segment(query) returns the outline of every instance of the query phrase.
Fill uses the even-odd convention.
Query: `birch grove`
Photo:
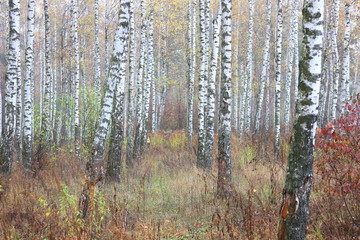
[[[196,238],[207,239],[313,239],[334,237],[341,239],[357,239],[359,230],[358,174],[360,99],[360,80],[359,76],[360,46],[359,4],[353,0],[261,0],[96,0],[84,3],[77,0],[63,1],[8,0],[0,2],[0,206],[0,239],[53,239]]]

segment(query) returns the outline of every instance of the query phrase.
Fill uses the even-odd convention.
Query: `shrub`
[[[359,97],[346,104],[344,111],[340,118],[329,124],[317,133],[316,148],[317,148],[315,162],[316,174],[318,174],[315,190],[319,193],[323,201],[328,203],[328,205],[323,203],[321,206],[326,207],[328,216],[324,217],[325,226],[328,226],[329,231],[337,231],[337,234],[352,235],[356,230],[356,226],[360,220],[360,131],[360,97]]]
[[[183,131],[178,130],[171,134],[170,138],[168,143],[171,149],[176,150],[184,149],[187,144],[187,138],[185,132]]]

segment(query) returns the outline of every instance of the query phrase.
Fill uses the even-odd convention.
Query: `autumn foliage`
[[[360,125],[360,95],[346,104],[342,114],[339,118],[322,129],[317,134],[316,147],[317,149],[315,161],[315,172],[317,175],[315,189],[320,195],[323,201],[319,206],[322,208],[332,209],[332,211],[327,211],[329,216],[325,217],[324,224],[331,231],[337,231],[337,234],[347,233],[351,235],[355,232],[359,230],[357,225],[360,221]]]

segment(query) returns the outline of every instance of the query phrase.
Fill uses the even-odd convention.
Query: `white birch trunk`
[[[244,69],[243,65],[240,66],[241,82],[241,91],[240,110],[240,116],[239,131],[239,135],[240,139],[242,137],[245,130],[245,123],[246,115],[245,117],[246,111],[246,94],[248,90],[247,87],[248,87],[246,73]]]
[[[136,97],[136,93],[134,87],[135,87],[136,73],[135,74],[136,66],[136,55],[137,43],[135,40],[135,28],[134,9],[134,5],[133,0],[130,0],[130,12],[129,41],[130,50],[129,57],[129,72],[130,74],[128,88],[128,106],[127,131],[126,136],[127,136],[126,159],[126,165],[130,168],[132,161],[133,157],[134,139],[134,119],[135,115]]]
[[[25,59],[26,64],[24,84],[24,113],[23,136],[22,142],[23,140],[22,158],[24,165],[25,169],[31,169],[32,165],[32,155],[33,141],[32,137],[33,127],[33,94],[32,89],[34,78],[34,35],[35,13],[35,0],[29,0],[28,3],[27,31],[27,35]]]
[[[212,160],[214,141],[214,129],[215,107],[215,88],[217,72],[218,61],[220,44],[220,39],[221,17],[221,3],[220,1],[219,9],[217,17],[213,20],[213,46],[211,59],[210,66],[210,72],[208,82],[207,94],[206,117],[206,146],[205,153],[206,163],[205,168],[211,168],[212,164]]]
[[[156,104],[157,106],[156,99],[157,95],[155,79],[154,74],[154,58],[153,61],[152,72],[151,89],[151,108],[152,106],[151,113],[151,132],[154,133],[155,133],[157,124],[155,123],[157,122],[156,117]]]
[[[44,0],[44,5],[45,27],[45,73],[43,87],[43,97],[42,116],[41,135],[42,133],[41,141],[43,142],[49,140],[49,134],[51,130],[50,128],[50,124],[51,92],[51,77],[52,79],[51,70],[51,66],[50,33],[50,26],[49,11],[48,0]],[[40,146],[41,150],[47,149],[48,144],[42,145],[45,147]]]
[[[280,149],[280,111],[281,89],[281,69],[282,47],[282,26],[283,22],[282,11],[282,0],[278,0],[277,24],[276,37],[276,65],[275,86],[275,140],[275,149],[274,147],[276,157],[279,157]]]
[[[225,199],[230,196],[231,192],[231,116],[232,86],[232,82],[231,78],[232,74],[232,17],[231,13],[232,9],[232,5],[231,0],[222,0],[222,51],[221,56],[222,62],[221,94],[220,98],[219,119],[220,120],[219,124],[218,165],[218,171],[217,190],[218,196]]]
[[[94,28],[95,40],[95,45],[94,68],[95,66],[94,73],[94,89],[98,98],[99,102],[100,100],[100,96],[101,90],[100,86],[101,78],[101,67],[100,56],[99,37],[99,0],[95,0],[94,6],[95,10],[95,24]]]
[[[75,150],[76,154],[80,154],[80,132],[79,103],[80,81],[80,61],[79,50],[78,29],[78,6],[77,0],[73,0],[71,1],[72,5],[72,25],[73,43],[74,47],[75,67],[74,78],[75,92],[74,99],[75,103],[74,116],[74,123],[75,135],[74,133],[75,141]]]
[[[121,160],[123,140],[123,121],[125,102],[125,95],[126,73],[127,55],[129,33],[130,11],[130,0],[125,0],[121,2],[119,14],[119,18],[118,29],[120,41],[118,44],[120,46],[113,46],[119,48],[117,55],[118,72],[116,74],[116,88],[115,97],[113,105],[112,117],[111,132],[109,148],[108,160],[107,169],[107,180],[120,182]]]
[[[251,124],[252,112],[251,104],[252,106],[252,96],[253,74],[253,46],[254,24],[254,14],[255,0],[249,0],[249,28],[247,57],[246,68],[246,83],[247,81],[246,101],[245,106],[246,106],[244,131],[248,133],[250,132]]]
[[[266,29],[265,36],[266,34],[265,45],[263,55],[263,61],[260,82],[259,102],[258,107],[256,114],[255,128],[255,132],[258,133],[260,126],[261,117],[263,112],[264,98],[265,87],[267,74],[267,70],[269,65],[270,45],[271,33],[271,11],[272,7],[271,0],[267,0],[266,22]],[[265,105],[268,106],[270,105]]]
[[[299,5],[298,1],[294,1],[293,4],[297,6],[294,6],[296,12],[293,14],[297,14],[295,15],[293,20],[294,22],[294,62],[295,62],[294,67],[294,77],[295,75],[294,84],[294,104],[296,100],[298,95],[298,89],[299,77],[298,79],[299,73],[299,33],[298,28],[299,30],[298,16],[299,11],[298,9]],[[292,108],[293,109],[295,109],[295,103]]]
[[[95,135],[94,144],[93,155],[90,163],[94,165],[95,176],[93,173],[92,176],[92,180],[96,182],[95,177],[102,177],[103,171],[102,160],[104,156],[105,146],[105,140],[110,128],[113,113],[114,105],[114,95],[117,90],[117,86],[122,87],[119,81],[120,77],[120,70],[123,66],[123,63],[120,63],[125,60],[127,42],[125,37],[128,26],[125,23],[128,21],[129,13],[126,9],[128,8],[129,0],[123,0],[120,6],[121,8],[119,18],[119,22],[115,33],[114,46],[112,55],[110,60],[110,64],[109,75],[105,84],[105,91],[101,106],[101,114],[99,115],[98,124]]]
[[[192,0],[190,2],[189,0],[188,19],[189,22],[188,25],[188,74],[187,97],[188,101],[187,106],[187,131],[189,146],[192,146],[193,132],[193,117],[194,95],[195,72],[196,62],[196,2]]]
[[[285,239],[300,240],[305,239],[309,212],[310,194],[313,176],[313,163],[314,141],[317,124],[319,96],[321,78],[322,62],[323,22],[324,0],[305,0],[303,11],[303,32],[304,36],[302,44],[302,48],[300,65],[299,95],[297,101],[296,115],[294,125],[294,130],[291,144],[285,183],[283,194],[283,200],[280,218],[280,222],[278,235],[278,239]]]
[[[332,98],[331,115],[330,119],[331,121],[337,118],[338,107],[337,105],[338,103],[339,91],[339,58],[337,42],[338,25],[339,19],[339,4],[340,6],[339,0],[333,0],[331,13],[332,19],[332,29],[331,50],[331,57],[334,65],[331,69],[333,72]]]
[[[16,84],[18,80],[19,76],[18,74],[20,65],[20,33],[19,35],[20,27],[20,0],[9,0],[9,37],[8,44],[7,61],[5,81],[5,93],[4,124],[2,134],[1,148],[0,167],[0,172],[3,173],[10,174],[11,169],[13,160],[15,126],[16,104]]]
[[[285,91],[284,114],[284,119],[283,123],[285,128],[285,132],[288,133],[290,129],[289,128],[291,113],[291,85],[293,77],[293,69],[294,65],[297,65],[297,63],[294,64],[294,59],[295,51],[299,51],[295,48],[295,41],[298,41],[295,37],[297,27],[296,23],[297,15],[297,0],[294,0],[291,2],[292,6],[290,24],[290,32],[289,41],[290,41],[288,50],[287,71],[285,83]]]
[[[341,85],[340,106],[341,112],[345,111],[344,110],[344,106],[349,97],[350,93],[349,85],[350,73],[350,51],[349,47],[350,43],[350,26],[351,22],[350,13],[350,3],[346,3],[345,6],[345,24],[344,45],[343,59],[342,70]]]
[[[205,144],[206,146],[206,112],[207,98],[208,76],[208,62],[209,50],[208,46],[209,36],[209,26],[208,22],[209,14],[209,6],[208,0],[199,0],[200,14],[200,62],[198,90],[199,94],[198,109],[198,140],[197,163],[198,168],[206,168]]]
[[[143,143],[142,148],[144,147],[146,142],[147,142],[148,124],[150,111],[151,84],[154,78],[154,43],[153,39],[154,23],[154,11],[153,6],[150,6],[149,20],[148,23],[147,54],[146,53],[147,58],[145,83],[144,84],[144,109],[142,119],[143,123],[142,142]]]
[[[142,20],[141,29],[141,42],[140,51],[139,66],[137,72],[138,72],[137,76],[136,85],[137,90],[136,107],[136,120],[137,118],[136,132],[134,144],[134,158],[138,158],[141,152],[142,139],[141,138],[144,126],[142,120],[144,104],[144,97],[143,86],[145,82],[145,66],[146,40],[147,22],[145,18],[146,11],[146,7],[144,1],[145,0],[141,0],[141,16]]]

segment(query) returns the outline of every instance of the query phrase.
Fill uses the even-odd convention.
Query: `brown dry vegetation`
[[[10,179],[1,181],[0,196],[0,239],[275,239],[276,237],[282,185],[284,176],[283,161],[274,162],[267,146],[249,140],[240,143],[237,138],[233,138],[232,158],[234,196],[226,201],[218,200],[215,195],[217,172],[216,163],[211,173],[199,171],[195,166],[195,152],[187,149],[186,138],[183,132],[179,131],[169,134],[158,133],[152,137],[151,143],[140,161],[131,169],[123,169],[121,184],[103,184],[95,196],[92,223],[86,223],[77,216],[77,204],[84,178],[84,163],[80,162],[73,154],[59,151],[47,156],[44,166],[35,177],[24,174],[17,162]],[[324,220],[316,209],[316,216],[312,216],[309,226],[309,239],[335,239],[320,230]],[[319,206],[321,200],[315,196],[313,206]]]

